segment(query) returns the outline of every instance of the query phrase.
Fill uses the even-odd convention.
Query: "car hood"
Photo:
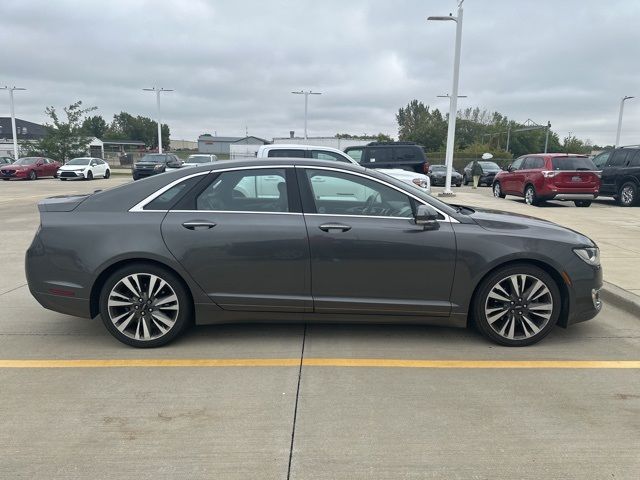
[[[137,166],[144,167],[152,167],[158,165],[164,165],[164,163],[148,162],[138,162],[134,164],[134,167],[139,167]]]
[[[60,167],[59,166],[59,170],[66,171],[85,170],[84,169],[88,168],[88,165],[64,165]]]
[[[547,239],[553,238],[581,245],[596,245],[591,239],[581,233],[546,220],[526,215],[518,214],[496,210],[486,209],[471,207],[466,208],[472,208],[473,212],[468,215],[471,218],[481,227],[486,230],[494,232],[520,234],[535,238],[539,237]]]

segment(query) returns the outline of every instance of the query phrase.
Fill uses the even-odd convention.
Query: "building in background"
[[[346,138],[328,137],[310,137],[307,139],[300,137],[290,136],[288,137],[274,137],[272,143],[277,144],[296,144],[320,146],[330,147],[342,150],[348,147],[366,145],[374,140],[370,139]]]
[[[257,153],[257,148],[261,145],[269,144],[270,142],[261,138],[253,136],[239,137],[231,137],[215,136],[208,134],[203,134],[198,139],[198,151],[201,153],[205,153],[232,157],[231,156],[231,145],[239,146],[239,149],[234,149],[238,153],[246,150],[247,152],[252,151],[254,145]]]
[[[43,125],[16,118],[16,130],[18,142],[40,140],[46,136],[46,129]],[[13,135],[11,123],[11,117],[0,117],[0,156],[13,156]]]
[[[198,149],[198,142],[190,140],[176,140],[170,139],[170,143],[169,148],[171,151],[186,150],[194,150]]]

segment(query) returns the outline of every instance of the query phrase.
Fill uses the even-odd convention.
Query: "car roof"
[[[313,149],[324,150],[344,154],[344,152],[340,150],[333,147],[316,145],[298,144],[272,144],[270,145],[265,145],[260,147],[261,150],[269,150],[282,148],[283,149],[290,149],[309,150]]]
[[[215,163],[214,166],[209,166],[197,167],[189,169],[189,173],[195,173],[201,171],[214,170],[212,171],[230,169],[240,167],[250,167],[254,166],[259,167],[267,165],[280,166],[294,166],[298,165],[302,166],[337,167],[357,172],[361,172],[367,169],[358,164],[354,164],[345,162],[338,162],[334,160],[320,160],[305,158],[273,157],[261,157],[242,160],[226,160]]]
[[[583,157],[588,158],[588,155],[583,154],[565,153],[540,153],[536,154],[530,154],[522,155],[522,157],[540,157],[544,158],[571,157]]]

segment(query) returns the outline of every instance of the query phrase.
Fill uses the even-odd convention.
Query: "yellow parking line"
[[[640,361],[563,360],[435,360],[336,358],[307,358],[303,360],[303,366],[316,367],[348,367],[395,368],[454,369],[640,369]],[[300,365],[300,359],[294,358],[266,359],[268,358],[210,359],[86,359],[66,360],[60,359],[16,360],[12,359],[0,360],[0,369],[68,368],[125,368],[190,367],[295,367]]]

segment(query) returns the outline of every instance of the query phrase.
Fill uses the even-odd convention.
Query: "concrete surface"
[[[0,279],[0,360],[67,359],[144,359],[155,367],[0,368],[0,478],[51,479],[120,478],[157,479],[371,479],[406,478],[487,479],[596,478],[637,479],[640,462],[640,368],[571,368],[571,360],[640,361],[640,320],[608,304],[597,318],[566,330],[557,328],[541,344],[515,350],[490,344],[472,330],[410,326],[297,325],[232,325],[195,328],[166,348],[139,351],[120,344],[106,332],[100,321],[69,317],[42,309],[30,296],[24,280],[23,255],[39,222],[34,199],[67,191],[88,191],[128,180],[113,178],[101,182],[0,182],[0,240],[3,254]],[[556,361],[558,368],[418,368],[314,366],[312,360],[335,359],[335,365],[349,363],[340,359],[405,360],[466,360],[471,367],[476,361]],[[271,359],[288,359],[286,366],[206,367],[162,367],[162,359],[255,359],[254,364]],[[493,200],[469,191],[469,198],[493,204]],[[302,355],[309,363],[297,365]],[[548,207],[540,211],[570,209]]]

